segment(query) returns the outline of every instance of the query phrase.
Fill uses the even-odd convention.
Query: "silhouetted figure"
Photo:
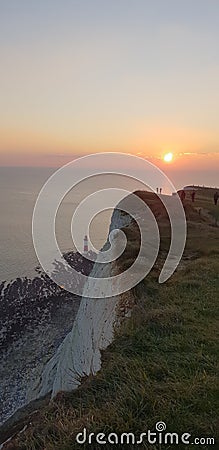
[[[191,194],[192,203],[194,203],[195,199],[195,192],[194,190]]]
[[[218,198],[219,200],[219,195],[217,191],[216,191],[214,195],[214,202],[215,206],[217,206]]]
[[[159,188],[157,186],[156,191],[158,195],[159,192]]]
[[[160,189],[160,194],[162,194],[162,186]]]

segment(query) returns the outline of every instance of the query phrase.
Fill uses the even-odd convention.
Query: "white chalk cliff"
[[[95,299],[94,298],[82,297],[79,309],[71,331],[65,338],[54,355],[47,363],[40,378],[30,394],[31,399],[39,398],[50,392],[53,398],[60,391],[71,391],[75,389],[80,385],[81,379],[84,375],[96,374],[101,366],[101,350],[105,349],[113,340],[115,326],[119,324],[122,316],[127,315],[132,302],[131,293],[126,293],[115,297]],[[95,263],[83,291],[89,292],[89,287],[92,277],[110,277],[117,273],[116,261],[102,265]],[[117,209],[113,213],[110,227],[110,231],[129,225],[131,218]]]

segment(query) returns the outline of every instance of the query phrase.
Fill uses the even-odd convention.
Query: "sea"
[[[34,206],[39,193],[43,185],[55,170],[50,168],[8,167],[0,167],[0,275],[0,281],[4,280],[9,281],[15,278],[27,276],[32,277],[36,274],[35,269],[39,264],[34,248],[32,238],[32,218]],[[63,200],[57,218],[57,225],[56,225],[60,249],[64,252],[75,250],[71,236],[71,219],[76,207],[86,195],[86,189],[82,187],[69,195]],[[93,238],[96,248],[100,249],[106,239],[110,218],[105,213],[105,217],[99,217],[99,222],[97,219],[94,226]]]
[[[35,268],[39,265],[33,244],[32,237],[32,216],[35,203],[41,189],[44,184],[57,169],[51,168],[25,167],[0,167],[0,281],[10,281],[18,277],[33,277],[36,275]],[[69,192],[62,202],[58,211],[56,222],[56,235],[59,246],[62,252],[74,251],[75,249],[72,239],[71,232],[71,219],[76,208],[84,198],[99,189],[110,187],[114,187],[116,184],[133,191],[141,187],[138,182],[127,180],[116,180],[116,175],[112,176],[104,175],[79,184],[80,185]],[[98,214],[93,220],[89,229],[89,238],[97,251],[102,247],[107,238],[112,211],[110,209]],[[83,251],[83,242],[81,242],[81,251]]]

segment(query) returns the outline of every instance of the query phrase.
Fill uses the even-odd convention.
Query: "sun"
[[[165,154],[163,160],[164,158],[164,161],[169,163],[170,162],[173,160],[173,153],[169,152],[170,153]]]

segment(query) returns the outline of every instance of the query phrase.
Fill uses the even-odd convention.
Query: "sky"
[[[219,0],[61,0],[0,0],[0,166],[59,166],[81,155],[103,151],[127,152],[147,158],[156,163],[175,178],[180,174],[185,183],[194,183],[218,185],[219,157]],[[175,155],[170,165],[163,163],[163,155],[170,151]]]

